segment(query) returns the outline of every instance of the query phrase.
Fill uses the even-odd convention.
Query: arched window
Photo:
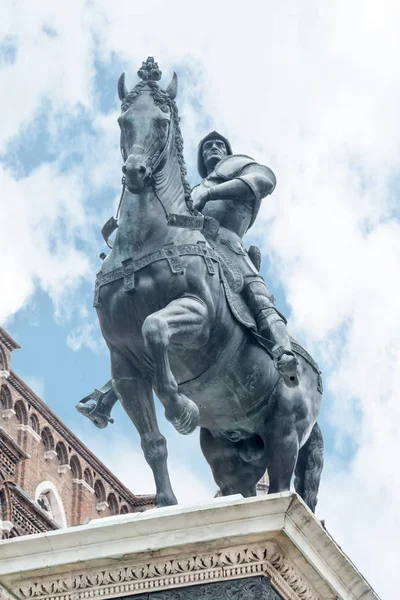
[[[81,480],[82,478],[82,468],[79,460],[77,456],[75,455],[71,457],[70,463],[72,474],[72,478]]]
[[[116,497],[113,493],[110,493],[107,499],[107,501],[109,505],[110,510],[112,514],[113,515],[117,515],[119,514],[118,503]]]
[[[64,443],[62,442],[58,442],[56,446],[56,451],[58,460],[60,465],[64,465],[68,464],[68,452],[66,447]]]
[[[54,450],[55,445],[53,436],[51,431],[48,427],[44,427],[44,428],[41,433],[41,435],[42,441],[46,452],[47,451]]]
[[[55,485],[49,481],[44,481],[36,488],[35,497],[36,502],[59,527],[66,527],[67,525],[65,512],[60,495]]]
[[[4,384],[1,386],[0,397],[1,410],[11,409],[13,406],[12,398],[11,393],[7,385]]]
[[[84,472],[84,480],[92,489],[93,487],[93,477],[91,472],[90,469],[86,468]]]
[[[14,408],[18,422],[18,423],[26,425],[28,424],[28,412],[26,407],[23,401],[22,400],[18,400],[15,404]]]
[[[99,503],[104,502],[106,498],[104,485],[103,484],[100,480],[96,480],[94,487],[95,495],[97,503]]]
[[[36,414],[32,413],[34,414],[31,414],[29,419],[30,427],[38,434],[40,433],[40,429],[39,420]]]
[[[120,510],[120,514],[128,514],[129,512],[129,510],[127,506],[126,505],[122,505]]]

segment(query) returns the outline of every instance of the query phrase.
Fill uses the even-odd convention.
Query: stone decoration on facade
[[[168,590],[159,592],[154,592],[137,595],[132,597],[136,600],[283,600],[271,586],[268,577],[254,577],[246,579],[214,583],[202,584],[181,589]]]
[[[105,466],[56,416],[50,409],[10,368],[11,352],[20,347],[4,329],[0,328],[0,538],[8,538],[53,530],[62,527],[80,524],[87,520],[118,513],[140,511],[153,506],[153,496],[136,496],[125,487]],[[93,487],[87,484],[86,479],[97,484],[113,501],[112,511],[106,506],[99,509]]]
[[[229,580],[258,575],[267,575],[274,589],[286,600],[318,600],[318,596],[309,584],[304,580],[276,542],[271,542],[260,545],[240,546],[208,554],[192,555],[164,561],[149,562],[141,564],[137,562],[131,566],[95,571],[88,570],[70,577],[43,579],[37,582],[14,589],[13,593],[21,600],[84,600],[88,598],[112,597],[119,595],[138,594],[143,591],[151,591],[163,589],[175,589],[198,583]]]

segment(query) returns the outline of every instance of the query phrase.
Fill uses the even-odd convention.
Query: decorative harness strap
[[[137,260],[130,258],[122,261],[122,266],[107,273],[98,273],[96,279],[93,305],[96,309],[99,305],[99,293],[102,286],[124,278],[124,291],[128,293],[135,289],[135,273],[141,269],[157,261],[164,260],[168,262],[170,269],[173,274],[179,274],[183,273],[183,266],[180,256],[201,256],[204,260],[209,274],[213,276],[216,272],[213,262],[214,261],[219,263],[219,255],[204,241],[200,241],[195,244],[184,244],[176,246],[174,243],[166,244],[159,250],[153,252]]]

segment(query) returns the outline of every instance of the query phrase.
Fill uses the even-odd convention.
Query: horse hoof
[[[200,420],[199,410],[196,404],[186,396],[183,394],[178,394],[169,401],[169,406],[165,411],[165,415],[167,419],[175,428],[178,432],[184,435],[187,435],[191,433],[199,426]]]
[[[169,493],[169,494],[161,492],[162,493],[157,493],[155,497],[155,506],[158,508],[169,506],[177,505],[178,503],[176,498],[173,492]]]

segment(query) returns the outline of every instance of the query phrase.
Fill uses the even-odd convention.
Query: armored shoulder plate
[[[239,175],[240,173],[245,167],[255,163],[254,159],[246,155],[238,154],[236,155],[229,156],[219,162],[214,170],[210,175],[210,179],[214,176],[222,179],[229,180]]]

